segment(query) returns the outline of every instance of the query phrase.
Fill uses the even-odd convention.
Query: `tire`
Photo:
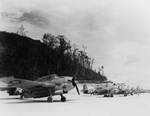
[[[53,98],[52,97],[48,97],[47,100],[47,102],[52,103],[53,102]]]
[[[108,97],[108,95],[106,94],[104,94],[104,97]]]
[[[127,94],[124,94],[124,96],[127,96]]]
[[[112,93],[110,96],[110,97],[114,97]]]
[[[65,102],[66,100],[66,98],[65,97],[61,97],[61,102]]]

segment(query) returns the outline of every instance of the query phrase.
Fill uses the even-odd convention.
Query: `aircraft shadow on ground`
[[[16,100],[20,98],[15,97],[17,98],[0,98],[0,100]]]
[[[32,100],[26,99],[28,100],[22,100],[21,102],[21,100],[13,102],[8,102],[4,104],[20,104],[33,103],[48,103],[47,100]],[[75,100],[73,99],[67,99],[69,100],[65,100],[67,101],[65,102],[64,103],[72,103],[71,102]],[[52,104],[55,103],[63,103],[63,102],[59,101],[61,100],[54,100]]]

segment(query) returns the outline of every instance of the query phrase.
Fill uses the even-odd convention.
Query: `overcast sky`
[[[41,39],[44,33],[50,33],[54,35],[64,34],[64,35],[75,44],[80,46],[84,45],[87,46],[86,51],[90,57],[95,59],[94,66],[93,68],[98,70],[98,67],[104,66],[105,75],[108,76],[108,79],[117,82],[126,82],[127,84],[150,86],[150,4],[149,0],[0,0],[0,31],[16,32],[16,28],[23,24],[27,31],[29,31],[26,35],[35,39]]]

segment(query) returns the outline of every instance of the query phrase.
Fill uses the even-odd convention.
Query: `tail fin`
[[[83,87],[83,93],[86,94],[88,93],[88,88],[86,84],[84,84]]]

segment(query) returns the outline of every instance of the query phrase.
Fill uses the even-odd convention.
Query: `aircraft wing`
[[[15,87],[0,87],[0,91],[3,91],[8,90],[13,88],[17,88]]]
[[[0,81],[8,84],[9,86],[13,87],[17,87],[22,89],[27,90],[30,88],[33,88],[37,86],[41,86],[45,88],[54,88],[55,86],[55,84],[45,82],[41,82],[28,80],[23,79],[11,78],[7,77],[9,78],[4,77],[6,78],[0,78]]]

